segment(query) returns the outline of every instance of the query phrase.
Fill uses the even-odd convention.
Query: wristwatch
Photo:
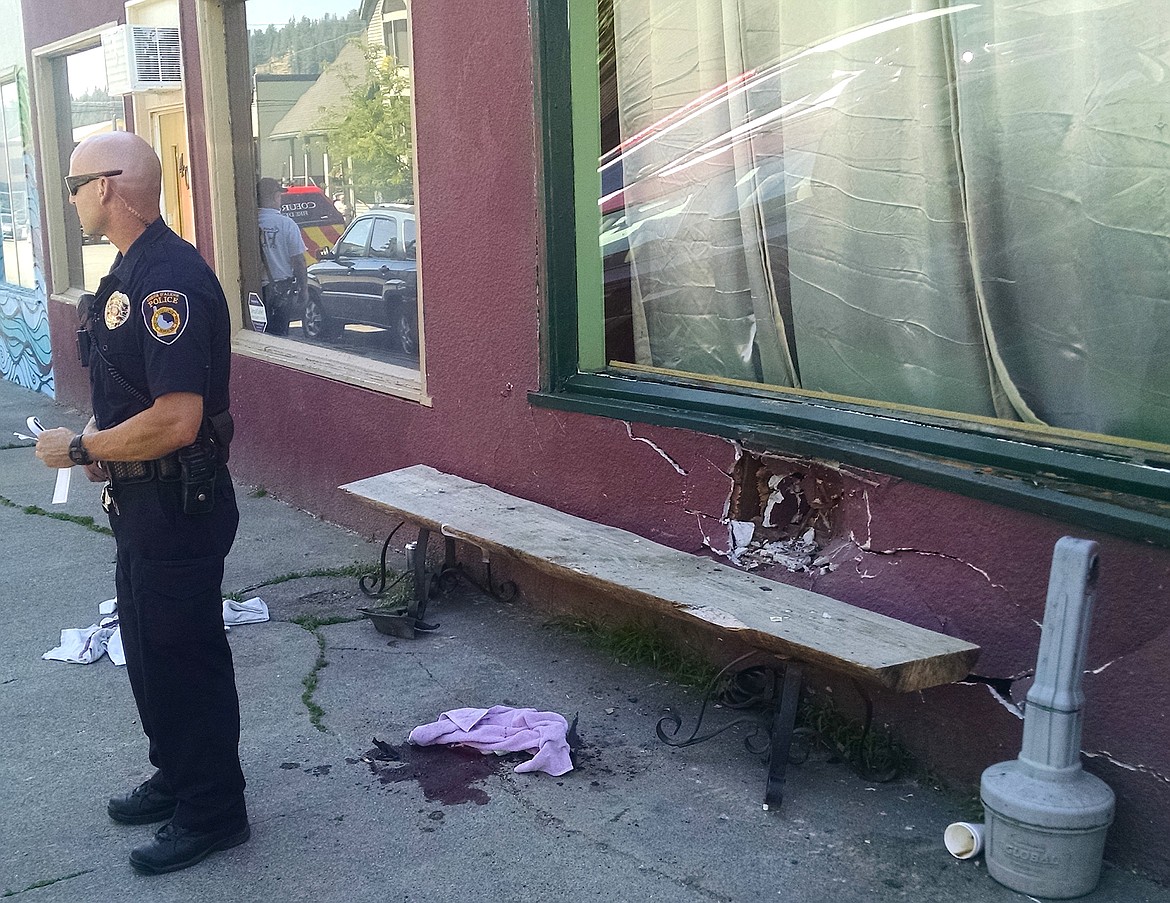
[[[83,436],[79,433],[71,441],[69,447],[69,456],[71,461],[77,465],[88,465],[94,462],[90,456],[83,443]]]

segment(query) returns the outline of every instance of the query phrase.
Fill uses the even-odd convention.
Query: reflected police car
[[[308,299],[302,319],[302,331],[307,339],[326,339],[337,336],[345,324],[360,324],[383,328],[391,332],[399,349],[408,355],[418,354],[416,237],[414,209],[410,205],[386,204],[371,209],[354,219],[334,247],[320,251],[320,260],[308,268]]]

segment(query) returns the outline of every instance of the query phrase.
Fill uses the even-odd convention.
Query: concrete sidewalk
[[[653,727],[668,707],[692,723],[699,696],[649,669],[623,666],[552,626],[529,603],[505,603],[463,588],[433,603],[429,615],[441,630],[413,641],[389,638],[362,619],[316,627],[312,623],[354,617],[363,600],[353,576],[304,576],[375,562],[381,546],[239,485],[241,528],[227,567],[224,592],[262,596],[274,620],[231,630],[243,711],[242,750],[254,839],[186,871],[147,878],[130,869],[126,854],[154,829],[116,825],[105,814],[106,799],[149,775],[146,751],[125,674],[104,658],[88,667],[41,660],[63,629],[96,623],[98,602],[113,596],[113,549],[94,487],[76,471],[68,504],[50,506],[54,478],[12,434],[34,413],[46,424],[80,428],[86,417],[0,380],[0,516],[3,631],[0,635],[0,895],[24,901],[119,899],[158,901],[578,901],[895,901],[1009,901],[1027,899],[993,882],[981,861],[956,862],[940,842],[946,823],[975,815],[968,801],[910,780],[868,785],[847,767],[817,757],[790,770],[787,799],[781,811],[761,810],[765,768],[734,733],[679,751],[658,742]],[[411,728],[452,707],[510,704],[579,715],[579,768],[560,778],[511,772],[514,762],[407,747],[402,767],[363,760],[375,737],[400,748]],[[1170,890],[1109,866],[1090,903],[1170,903]]]

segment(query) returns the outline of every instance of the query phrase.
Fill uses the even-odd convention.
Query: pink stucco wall
[[[525,395],[540,386],[540,207],[529,10],[520,0],[487,5],[433,0],[414,6],[420,238],[429,408],[247,358],[233,360],[233,405],[239,427],[232,457],[238,476],[316,513],[374,534],[389,524],[345,499],[334,487],[353,479],[420,462],[693,552],[727,547],[724,517],[737,450],[730,442],[702,435],[532,407]],[[1066,532],[1101,542],[1100,594],[1087,674],[1086,762],[1118,792],[1118,818],[1110,836],[1109,856],[1170,877],[1170,848],[1143,841],[1170,832],[1170,727],[1165,700],[1170,689],[1170,551],[1067,527],[1054,521],[878,474],[846,472],[829,548],[837,569],[816,577],[784,575],[803,586],[981,644],[980,675],[1014,680],[1013,695],[1021,699],[1035,658],[1052,546]],[[972,783],[984,766],[1017,754],[1022,723],[982,685],[971,683],[879,702],[880,712],[939,773]],[[66,401],[83,396],[78,370],[61,364],[57,382]],[[73,328],[62,311],[53,311],[53,340],[60,349]]]

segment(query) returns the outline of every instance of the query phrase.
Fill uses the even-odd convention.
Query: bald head
[[[116,191],[130,206],[150,221],[158,217],[162,174],[160,161],[150,144],[137,135],[122,130],[93,136],[81,141],[71,157],[70,173],[97,172],[116,169],[123,170],[116,182]]]
[[[71,197],[86,234],[104,234],[123,252],[149,224],[160,218],[161,164],[153,149],[145,140],[131,133],[120,131],[96,135],[82,141],[73,152],[70,162],[70,175],[78,175],[120,170],[119,174],[99,181],[94,188],[83,186],[77,195]]]

